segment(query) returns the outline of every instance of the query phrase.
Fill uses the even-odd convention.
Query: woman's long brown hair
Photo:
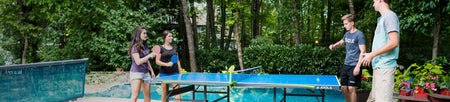
[[[131,51],[134,46],[140,54],[143,54],[142,49],[143,49],[145,45],[145,41],[141,39],[140,40],[140,35],[144,29],[147,29],[143,26],[139,26],[135,28],[132,35],[132,38],[130,46],[129,45],[128,55],[131,56]]]

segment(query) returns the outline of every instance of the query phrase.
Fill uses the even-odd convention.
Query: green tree
[[[189,12],[188,14],[187,7],[187,2],[186,0],[182,0],[183,16],[185,23],[186,27],[186,31],[188,40],[189,55],[190,67],[192,72],[197,72],[197,67],[195,57],[195,50],[193,38],[190,20],[188,16]]]
[[[46,1],[41,2],[38,0],[1,0],[0,5],[1,9],[2,7],[0,20],[0,26],[3,30],[2,29],[2,34],[10,39],[5,43],[11,43],[3,47],[6,51],[11,51],[14,57],[21,57],[22,64],[32,62],[36,62],[41,60],[40,58],[31,56],[37,56],[36,51],[40,49],[38,47],[42,39],[37,35],[39,35],[48,28],[51,17],[55,15],[58,9],[57,5],[53,5],[57,3]],[[51,8],[57,8],[55,9],[49,9]]]

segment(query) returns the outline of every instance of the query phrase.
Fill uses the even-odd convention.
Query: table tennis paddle
[[[155,45],[154,47],[153,45],[152,51],[153,53],[158,54],[160,53],[161,49],[159,45]]]
[[[173,55],[171,59],[171,61],[173,64],[177,63],[178,59],[178,56],[177,55]]]

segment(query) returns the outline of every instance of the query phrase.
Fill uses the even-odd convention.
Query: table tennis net
[[[232,77],[232,81],[238,81],[243,80],[256,75],[261,71],[261,66],[257,66],[257,67],[250,68],[242,70],[233,71],[232,74],[233,72]]]
[[[250,68],[241,70],[233,71],[233,74],[259,74],[257,73],[261,72],[261,66],[257,66],[257,67]]]

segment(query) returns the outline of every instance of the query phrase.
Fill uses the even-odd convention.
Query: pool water
[[[231,88],[230,91],[230,101],[233,102],[273,102],[273,94],[274,88]],[[122,85],[118,85],[111,87],[111,89],[101,92],[93,93],[89,93],[85,94],[85,97],[103,97],[126,98],[131,98],[131,88],[130,84],[124,84]],[[325,102],[345,102],[345,98],[340,90],[325,90]],[[317,102],[316,97],[302,96],[287,96],[287,102]],[[152,100],[161,100],[162,89],[161,85],[151,84],[151,96]],[[306,89],[287,89],[287,93],[298,93],[296,94],[305,93],[311,93]],[[210,101],[214,100],[226,95],[224,94],[220,94],[208,93],[207,99]],[[220,86],[208,86],[208,91],[226,91],[226,87]],[[283,97],[283,89],[277,87],[277,101],[280,101]],[[192,92],[188,92],[181,95],[183,99],[192,99]],[[196,99],[203,99],[203,93],[196,93]],[[143,100],[143,93],[142,88],[138,98]],[[219,102],[226,102],[226,99],[224,99]],[[317,89],[316,93],[320,93]],[[198,88],[203,90],[203,87]],[[318,99],[321,100],[321,97]]]

